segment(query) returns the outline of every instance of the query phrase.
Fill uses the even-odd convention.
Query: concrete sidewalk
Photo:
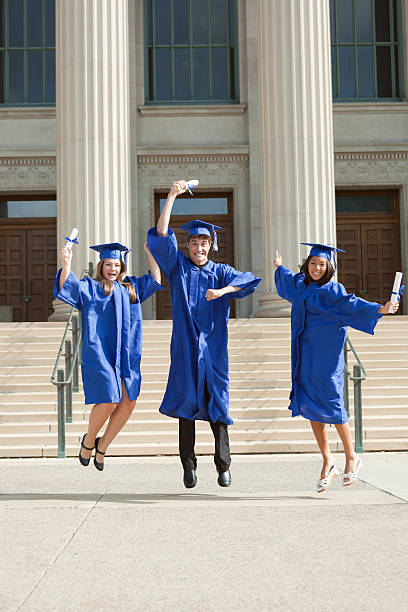
[[[344,490],[339,481],[326,493],[319,495],[313,492],[320,469],[320,457],[313,455],[234,456],[231,489],[222,489],[217,485],[215,469],[210,457],[199,457],[198,486],[190,492],[182,486],[179,458],[107,458],[105,471],[99,474],[91,463],[86,469],[73,459],[0,460],[0,611],[58,611],[86,609],[159,612],[266,611],[405,611],[408,607],[407,543],[408,539],[408,453],[364,454],[365,467],[357,484]],[[343,468],[343,459],[338,456],[337,466]]]

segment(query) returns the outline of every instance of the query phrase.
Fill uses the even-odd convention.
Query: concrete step
[[[300,417],[293,418],[287,409],[275,410],[267,409],[258,409],[248,416],[248,411],[234,411],[232,415],[235,423],[234,428],[247,430],[280,429],[293,429],[294,433],[308,426],[308,421]],[[47,430],[51,432],[57,432],[57,410],[45,412],[38,412],[30,411],[0,413],[0,433],[29,433],[31,427],[38,425],[44,431],[44,424],[48,425]],[[168,430],[174,427],[175,419],[169,418],[156,411],[136,411],[125,425],[125,431],[154,431],[158,429]],[[408,414],[403,413],[386,415],[382,414],[363,413],[363,425],[364,429],[378,428],[386,432],[387,428],[396,429],[403,427],[408,428]],[[71,432],[83,430],[84,422],[88,421],[89,411],[73,411],[73,423],[66,423],[66,430]],[[197,432],[207,427],[207,423],[197,422]],[[350,426],[354,428],[354,419],[352,414],[350,420]]]
[[[284,387],[289,389],[290,381],[290,373],[283,363],[280,368],[273,370],[266,370],[261,368],[244,370],[240,369],[230,371],[230,378],[231,386],[237,388],[246,388],[249,384],[253,388],[255,382],[260,381],[265,388]],[[37,387],[41,384],[42,386],[50,384],[50,370],[46,367],[43,372],[29,373],[24,370],[18,371],[15,367],[1,368],[0,381],[0,391],[12,390],[16,387],[32,385],[37,390],[44,390]],[[393,388],[408,385],[408,367],[397,370],[390,369],[386,371],[370,369],[367,379],[363,383],[363,387],[378,387],[385,379],[388,386]],[[162,389],[167,382],[168,370],[151,370],[142,372],[143,388],[157,387],[158,380]],[[13,389],[6,388],[13,387]]]
[[[286,427],[275,428],[272,421],[262,427],[246,428],[243,422],[238,423],[229,430],[231,445],[238,443],[284,441],[297,442],[314,441],[314,437],[311,427],[305,425],[301,428]],[[139,427],[133,431],[127,427],[115,438],[114,445],[142,445],[147,443],[156,442],[157,444],[168,443],[178,444],[178,428],[175,421],[173,427],[152,429]],[[52,432],[46,423],[34,423],[28,433],[19,430],[10,432],[6,426],[1,426],[0,432],[3,445],[40,446],[49,445],[57,441],[57,429],[54,427]],[[365,440],[396,439],[404,439],[408,441],[408,427],[390,427],[363,427],[363,436]],[[66,427],[66,444],[71,445],[79,444],[85,429],[84,424],[75,424]],[[196,439],[209,444],[213,442],[213,436],[209,424],[201,424],[197,428]],[[338,436],[335,427],[328,427],[327,432],[329,439],[337,442]]]
[[[234,452],[316,452],[316,447],[309,423],[301,418],[293,419],[287,409],[290,384],[290,320],[240,319],[229,323],[229,353],[231,388],[230,410],[235,423],[231,430],[231,445]],[[56,388],[49,383],[65,324],[30,323],[26,324],[0,324],[0,456],[56,456],[57,421],[56,402]],[[389,317],[380,321],[374,337],[350,330],[350,336],[368,372],[369,378],[363,385],[363,418],[364,442],[372,450],[403,450],[408,436],[408,317]],[[134,414],[112,447],[112,454],[177,454],[177,421],[163,416],[158,411],[166,385],[169,366],[169,345],[171,334],[171,321],[146,321],[144,327],[144,351],[142,359],[142,389]],[[73,397],[73,423],[66,426],[69,454],[77,455],[80,438],[85,430],[92,406],[85,406],[82,392]],[[213,438],[207,423],[197,425],[197,452],[213,453]],[[333,451],[341,447],[334,426],[328,430]],[[353,385],[350,383],[350,404],[353,405]],[[353,365],[353,357],[349,352],[349,366]]]
[[[51,391],[47,393],[31,393],[28,398],[26,393],[0,393],[0,404],[3,410],[9,411],[26,409],[35,410],[41,410],[41,407],[56,406],[57,400],[56,388],[52,386]],[[243,409],[253,410],[261,408],[281,409],[289,407],[289,390],[277,390],[272,397],[251,397],[234,394],[230,399],[230,410]],[[371,409],[377,412],[382,409],[388,415],[389,411],[408,412],[408,399],[406,394],[389,396],[377,395],[363,396],[363,407],[364,413]],[[136,405],[136,410],[147,409],[158,410],[164,395],[160,393],[155,397],[149,397],[142,391]],[[84,399],[82,394],[73,394],[73,408],[84,409]],[[351,388],[350,395],[350,406],[353,407],[353,393]],[[87,405],[87,410],[91,411],[92,405]]]

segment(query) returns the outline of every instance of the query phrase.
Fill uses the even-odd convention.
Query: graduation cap
[[[326,245],[318,243],[311,243],[301,242],[302,245],[310,246],[312,247],[309,254],[311,256],[326,258],[331,264],[333,254],[334,265],[334,269],[337,270],[336,254],[337,252],[344,253],[346,252],[331,245]]]
[[[217,236],[216,231],[223,229],[218,226],[199,220],[194,220],[179,227],[181,229],[189,232],[189,236],[202,235],[209,236],[211,239],[211,230],[214,236],[213,245],[213,250],[218,252]]]
[[[114,242],[116,243],[109,243],[98,245],[89,246],[90,248],[98,252],[100,260],[107,259],[115,259],[122,260],[122,250],[124,253],[124,262],[127,266],[127,255],[132,250],[125,246],[120,243]]]

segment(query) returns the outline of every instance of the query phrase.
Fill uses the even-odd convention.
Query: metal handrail
[[[356,452],[363,453],[362,411],[362,381],[366,380],[368,375],[351,341],[347,335],[344,347],[344,402],[348,416],[350,415],[349,406],[349,390],[348,381],[353,380],[354,402],[354,418],[355,440],[355,448]],[[347,354],[349,350],[352,352],[357,362],[357,364],[353,366],[353,374],[352,376],[348,366]]]
[[[75,308],[71,307],[70,313],[61,342],[52,374],[50,382],[55,385],[60,384],[60,381],[56,380],[56,375],[59,362],[63,353],[64,345],[67,335],[70,330],[70,326],[75,312]],[[64,384],[68,384],[73,376],[71,371],[69,380],[64,380]],[[70,369],[73,370],[73,368]]]
[[[58,424],[58,457],[62,458],[66,458],[65,429],[65,422],[72,423],[72,392],[79,392],[78,372],[79,356],[79,351],[82,335],[81,331],[80,320],[72,307],[68,318],[52,373],[50,382],[57,386]],[[86,275],[92,276],[93,270],[93,265],[90,261],[88,267],[81,272],[81,279]],[[65,339],[72,325],[72,333],[73,353],[72,351],[71,340]],[[65,372],[59,366],[62,355],[65,357]]]
[[[368,375],[356,351],[351,341],[347,335],[346,337],[346,341],[345,346],[349,345],[350,348],[346,350],[351,350],[354,356],[364,375],[365,376],[361,379],[364,380],[368,377]],[[349,371],[347,366],[347,362],[345,362],[345,365],[347,368],[348,375]],[[352,381],[354,377],[349,376]]]

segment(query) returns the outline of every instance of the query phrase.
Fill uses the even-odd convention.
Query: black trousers
[[[196,469],[197,465],[197,459],[194,451],[195,441],[195,421],[183,418],[179,418],[179,447],[180,457],[184,470],[189,470]],[[214,462],[219,472],[228,470],[231,463],[228,431],[228,427],[226,424],[219,422],[214,423],[210,422],[211,429],[212,429],[215,441],[215,447]]]

